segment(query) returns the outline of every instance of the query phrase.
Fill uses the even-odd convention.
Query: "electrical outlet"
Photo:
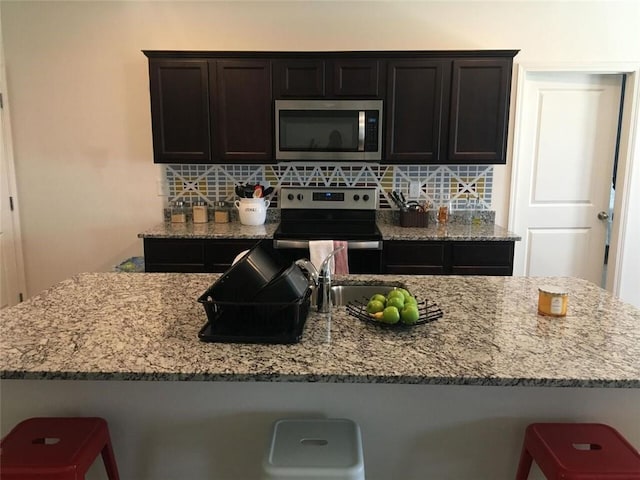
[[[409,184],[409,196],[412,198],[416,198],[420,197],[421,189],[421,183],[417,181],[411,181]]]
[[[166,181],[162,179],[157,179],[157,195],[160,196],[167,196],[169,195],[168,188]]]

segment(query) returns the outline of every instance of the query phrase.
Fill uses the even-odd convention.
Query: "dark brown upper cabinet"
[[[211,163],[211,141],[208,62],[204,60],[167,60],[151,58],[149,64],[151,112],[154,159],[154,163]]]
[[[384,157],[380,163],[402,164],[505,164],[512,65],[516,50],[480,51],[378,51],[356,52],[297,52],[143,51],[149,59],[149,66],[154,159],[155,163],[273,163],[274,99],[383,99]]]
[[[259,163],[272,161],[273,155],[273,119],[271,101],[271,60],[246,59],[210,61],[215,65],[216,77],[211,79],[212,85],[211,91],[215,92],[211,100],[215,114],[214,135],[216,141],[215,157],[218,161],[227,162],[237,161]]]
[[[384,81],[381,69],[382,60],[367,58],[334,58],[332,59],[282,59],[274,62],[274,98],[279,99],[310,98],[339,98],[343,97],[356,98],[382,98]]]
[[[452,66],[451,101],[447,156],[443,162],[468,164],[481,163],[506,163],[506,148],[512,63],[512,59],[455,59]]]
[[[388,90],[386,106],[386,158],[389,163],[435,163],[439,161],[443,150],[443,134],[446,130],[446,124],[451,61],[421,59],[423,60],[400,60],[388,62]]]
[[[388,65],[388,89],[386,107],[386,163],[437,164],[497,164],[506,163],[506,145],[508,122],[512,55],[507,58],[477,58],[429,60],[389,60]]]

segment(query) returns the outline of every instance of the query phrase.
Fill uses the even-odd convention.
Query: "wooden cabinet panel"
[[[259,240],[253,239],[175,239],[146,238],[144,242],[145,272],[205,272],[218,273],[226,271],[231,265],[235,257],[242,251],[252,248]]]
[[[513,267],[514,242],[510,241],[491,242],[489,241],[478,241],[476,242],[452,242],[451,249],[451,273],[465,275],[512,275]]]
[[[279,99],[292,98],[317,98],[326,96],[325,69],[325,61],[316,59],[278,60],[274,61],[274,96]]]
[[[426,60],[403,60],[388,62],[388,89],[386,111],[386,149],[387,161],[391,163],[437,163],[441,155],[441,144],[447,124],[445,120],[446,111],[444,107],[448,94],[448,85],[450,61]]]
[[[154,159],[154,163],[207,163],[211,161],[211,148],[209,98],[208,84],[209,80],[208,62],[204,60],[170,60],[150,59],[149,64],[151,109]]]
[[[211,89],[217,93],[212,101],[216,113],[214,127],[218,145],[217,157],[222,161],[265,162],[273,159],[273,122],[271,102],[271,60],[220,60],[216,61],[216,73],[215,86]]]
[[[384,272],[388,274],[445,274],[468,275],[512,275],[513,261],[514,241],[450,241],[446,242],[432,241],[385,241],[384,246]]]
[[[204,253],[204,242],[201,240],[179,239],[144,239],[144,248],[145,272],[205,272]]]
[[[511,70],[512,59],[461,59],[453,61],[448,153],[445,161],[451,163],[506,163],[506,146],[509,105]]]
[[[373,59],[337,59],[332,62],[333,78],[333,94],[338,97],[346,96],[350,97],[379,98],[382,93],[380,73],[380,61]]]
[[[342,97],[357,98],[382,98],[384,81],[381,77],[381,61],[377,59],[342,58],[328,59],[287,59],[274,61],[274,98],[278,99],[297,98],[301,99],[310,98],[338,98]]]
[[[383,244],[383,253],[384,273],[429,274],[440,274],[444,273],[445,259],[445,244],[441,242],[397,241],[385,241]]]
[[[207,272],[224,272],[231,266],[234,259],[239,253],[245,250],[251,249],[259,240],[255,239],[232,239],[228,240],[206,240],[204,244],[205,246],[205,267]]]

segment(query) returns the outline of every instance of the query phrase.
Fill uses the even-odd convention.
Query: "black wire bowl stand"
[[[372,324],[378,327],[392,329],[405,329],[429,323],[443,317],[443,313],[439,306],[434,302],[430,302],[426,300],[417,304],[419,313],[419,318],[415,323],[407,324],[401,320],[394,324],[386,323],[371,316],[367,311],[367,307],[368,299],[363,298],[363,301],[351,301],[346,306],[347,312],[352,316],[367,323]]]

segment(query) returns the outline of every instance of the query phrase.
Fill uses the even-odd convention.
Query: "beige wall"
[[[640,3],[633,0],[582,2],[492,2],[474,1],[428,2],[327,2],[323,1],[257,2],[81,2],[2,2],[2,22],[27,279],[30,295],[78,272],[108,270],[123,258],[143,251],[136,234],[161,220],[161,199],[157,194],[158,167],[152,163],[147,64],[141,49],[271,50],[516,49],[521,50],[515,62],[640,62],[640,38],[636,32],[640,19]],[[496,168],[495,205],[499,222],[507,223],[510,166]]]

